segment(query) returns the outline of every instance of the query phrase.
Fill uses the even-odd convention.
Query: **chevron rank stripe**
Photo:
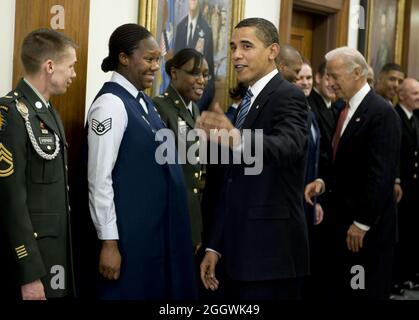
[[[0,178],[8,177],[9,176],[14,173],[13,155],[12,154],[1,142],[0,144]]]
[[[108,118],[101,122],[95,119],[92,119],[92,123],[91,127],[94,132],[98,135],[103,135],[107,133],[112,127],[112,118]]]

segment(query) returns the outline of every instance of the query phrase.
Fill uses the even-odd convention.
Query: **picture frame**
[[[148,94],[155,96],[163,93],[168,84],[169,80],[164,68],[165,62],[179,49],[175,47],[176,37],[186,37],[185,32],[176,32],[181,29],[179,24],[187,18],[189,1],[199,3],[199,9],[202,16],[206,21],[212,32],[212,49],[213,55],[211,58],[208,52],[202,52],[208,61],[213,59],[213,70],[211,78],[215,89],[215,93],[211,104],[219,102],[222,108],[226,109],[230,101],[229,94],[229,89],[234,87],[236,83],[235,73],[231,63],[229,45],[230,37],[234,27],[244,16],[245,0],[140,0],[139,5],[139,19],[138,23],[148,29],[156,39],[160,47],[162,54],[160,65],[161,70]],[[209,41],[205,33],[201,31],[195,47],[199,52]]]
[[[405,0],[369,0],[367,8],[368,21],[366,33],[366,48],[365,57],[373,69],[375,74],[378,75],[382,67],[389,62],[394,62],[401,65],[402,61],[403,34],[404,24]]]

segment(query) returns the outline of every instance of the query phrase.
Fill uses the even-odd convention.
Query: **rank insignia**
[[[20,246],[15,248],[15,251],[17,255],[18,259],[21,259],[27,256],[28,256],[27,250],[26,249],[24,245],[22,245]]]
[[[0,144],[0,178],[4,178],[9,176],[14,173],[13,157],[11,152],[1,143]]]
[[[50,132],[45,128],[45,124],[42,122],[40,122],[40,127],[42,135],[43,134],[47,134]]]
[[[98,135],[103,135],[109,131],[112,127],[112,118],[108,118],[101,122],[95,119],[92,119],[92,130]]]
[[[5,113],[1,107],[2,107],[4,106],[0,106],[0,131],[2,131],[6,129],[7,125],[7,119]]]

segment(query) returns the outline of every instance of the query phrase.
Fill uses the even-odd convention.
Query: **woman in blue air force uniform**
[[[99,261],[99,270],[102,276],[99,288],[99,298],[106,299],[192,299],[196,297],[196,285],[192,257],[192,246],[185,187],[181,167],[177,164],[169,164],[159,165],[154,156],[159,144],[155,139],[156,132],[165,127],[157,113],[151,100],[142,90],[152,86],[155,73],[159,70],[158,61],[160,54],[158,45],[148,30],[136,24],[125,24],[115,30],[109,39],[109,56],[103,60],[102,71],[114,71],[110,82],[106,82],[97,95],[88,113],[88,162],[89,208],[98,236],[102,243]]]

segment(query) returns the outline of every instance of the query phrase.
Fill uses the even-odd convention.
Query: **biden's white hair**
[[[368,74],[368,65],[363,55],[357,50],[353,48],[347,47],[340,47],[335,49],[328,52],[325,56],[327,62],[334,60],[338,58],[342,59],[345,65],[346,65],[346,69],[348,73],[352,72],[355,68],[360,67],[362,71],[362,75],[366,78]]]

